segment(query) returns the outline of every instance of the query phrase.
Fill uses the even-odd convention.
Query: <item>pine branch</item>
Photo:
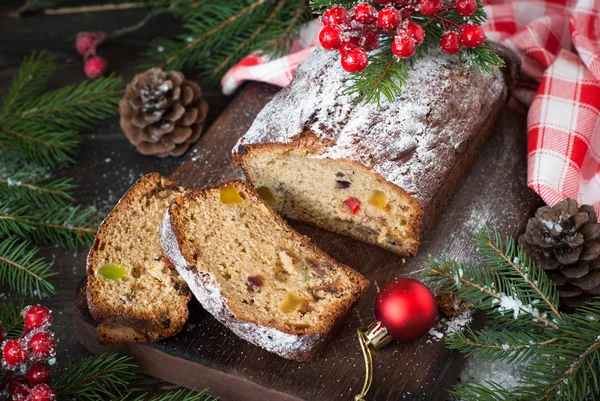
[[[2,323],[4,334],[4,338],[17,338],[21,334],[23,327],[23,319],[20,314],[24,307],[25,303],[23,297],[16,303],[12,300],[3,302],[0,306],[0,322]]]
[[[50,204],[43,208],[33,209],[27,205],[19,202],[6,203],[0,211],[0,233],[7,235],[15,235],[34,241],[54,243],[64,247],[74,248],[91,244],[93,240],[99,220],[97,213],[94,209],[84,209],[78,206],[67,206],[59,204]]]
[[[55,70],[56,66],[55,58],[43,52],[34,52],[23,61],[18,72],[14,76],[11,85],[0,109],[0,115],[8,113],[39,94],[42,88],[47,82]]]
[[[58,373],[54,375],[51,384],[60,399],[67,399],[79,401],[114,400],[121,399],[126,394],[129,381],[135,378],[137,366],[132,358],[115,353],[93,356],[83,360],[72,361],[61,369]]]
[[[0,284],[7,285],[10,289],[26,295],[42,297],[46,293],[54,293],[54,286],[47,280],[56,274],[51,269],[51,265],[45,262],[43,258],[36,258],[38,249],[32,247],[28,241],[23,241],[18,238],[10,235],[8,238],[0,238]]]
[[[129,400],[134,401],[215,401],[219,400],[208,395],[207,394],[207,389],[199,392],[197,391],[183,389],[179,389],[174,391],[148,398],[146,394],[141,395],[132,400],[129,396],[124,397],[119,400],[114,401],[125,401]]]
[[[92,81],[87,81],[77,85],[70,85],[38,96],[34,96],[21,102],[11,103],[7,111],[0,113],[0,145],[5,148],[35,162],[55,167],[69,164],[78,144],[77,138],[77,130],[84,128],[88,128],[91,123],[107,117],[116,112],[121,93],[119,89],[121,79],[112,76]]]
[[[8,156],[0,153],[0,199],[16,201],[21,201],[40,206],[50,203],[64,203],[73,200],[71,193],[75,186],[70,183],[71,179],[49,179],[49,174],[39,174],[42,170],[39,166],[31,164],[15,163],[10,161]]]
[[[300,26],[310,19],[312,15],[305,0],[240,0],[225,2],[206,0],[192,6],[189,2],[180,1],[170,6],[173,13],[184,18],[187,33],[179,36],[177,40],[161,39],[156,40],[146,55],[158,61],[163,69],[181,69],[186,66],[198,69],[205,78],[216,81],[231,67],[247,55],[255,51],[259,51],[271,56],[282,54],[289,47],[292,38],[297,36]]]
[[[448,393],[453,395],[460,399],[468,400],[487,401],[523,401],[511,392],[494,382],[486,381],[485,384],[471,383],[473,384],[456,384]]]

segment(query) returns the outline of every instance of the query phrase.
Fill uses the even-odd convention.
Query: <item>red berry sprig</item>
[[[52,374],[47,363],[51,363],[56,354],[56,342],[52,333],[48,331],[52,321],[52,314],[45,306],[37,305],[25,307],[21,313],[24,323],[23,332],[19,338],[8,339],[3,342],[1,346],[2,365],[9,371],[0,385],[0,392],[7,387],[9,401],[56,401],[56,393],[48,383]],[[2,327],[0,323],[0,340],[2,340]]]
[[[101,77],[106,73],[108,66],[108,62],[103,57],[97,56],[96,51],[98,46],[106,40],[107,34],[104,32],[81,32],[76,35],[75,46],[77,50],[84,58],[84,71],[90,79],[95,79]]]
[[[425,30],[419,22],[412,19],[413,14],[419,12],[439,21],[445,31],[440,40],[439,44],[442,50],[449,54],[459,53],[464,47],[474,48],[482,45],[486,39],[483,29],[478,25],[468,20],[478,9],[477,0],[456,0],[453,5],[444,4],[441,0],[398,1],[382,0],[374,0],[375,6],[367,2],[358,3],[350,11],[340,6],[331,7],[322,15],[323,26],[319,36],[322,47],[327,50],[338,50],[341,55],[341,65],[348,72],[355,73],[363,71],[368,65],[368,52],[378,47],[381,35],[389,35],[393,38],[392,51],[395,56],[405,59],[415,55],[417,47],[425,41]],[[467,20],[463,25],[445,17],[449,10],[454,10]]]

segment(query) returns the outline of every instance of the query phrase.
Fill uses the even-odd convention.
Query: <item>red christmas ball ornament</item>
[[[2,347],[2,353],[4,364],[7,368],[12,370],[16,369],[28,361],[28,353],[22,343],[19,339],[13,339],[5,342]]]
[[[478,25],[474,24],[465,24],[461,29],[461,40],[465,47],[469,48],[473,48],[478,47],[484,43],[486,39],[485,33],[482,27]]]
[[[402,58],[408,58],[412,57],[415,53],[416,49],[416,42],[408,33],[404,32],[394,38],[392,45],[392,51],[397,57]]]
[[[430,330],[434,323],[437,315],[437,306],[435,296],[428,287],[418,280],[407,278],[401,278],[391,282],[382,289],[376,298],[374,312],[376,321],[371,324],[366,336],[375,347],[379,348],[387,344],[393,339],[403,342],[415,341],[423,336]]]
[[[51,372],[50,368],[46,365],[41,363],[34,363],[29,369],[26,376],[29,383],[33,385],[49,382],[51,376]]]
[[[425,36],[425,32],[421,25],[413,21],[410,21],[407,26],[406,30],[411,37],[415,40],[417,45],[420,45],[424,40]]]
[[[420,0],[419,5],[419,9],[421,13],[429,15],[432,15],[436,13],[440,10],[442,1],[440,0]]]
[[[363,71],[366,67],[368,63],[368,57],[364,49],[359,48],[355,48],[348,51],[341,56],[341,64],[343,69],[351,73],[355,73]]]
[[[440,46],[445,53],[452,54],[456,54],[461,51],[462,45],[459,35],[455,32],[451,31],[446,31],[442,36],[440,40]]]
[[[354,6],[353,10],[354,16],[354,20],[363,24],[370,24],[374,23],[377,19],[377,13],[375,8],[371,4],[364,2],[366,3],[360,3]]]
[[[51,386],[47,384],[43,383],[34,386],[29,393],[28,401],[56,401],[56,394]]]
[[[381,28],[388,30],[396,29],[399,25],[402,19],[400,11],[394,7],[385,7],[379,11],[378,16],[378,23]]]
[[[33,359],[37,361],[49,359],[55,356],[56,352],[55,350],[56,342],[52,334],[48,332],[42,331],[32,335],[29,340],[28,344],[28,348],[30,352]]]
[[[23,309],[22,313],[24,320],[24,330],[27,332],[34,329],[45,329],[51,324],[52,320],[51,312],[45,307],[40,305],[34,306],[29,306]]]
[[[466,17],[470,16],[474,14],[478,7],[477,2],[477,0],[457,0],[455,7],[458,13],[463,16]]]
[[[334,50],[339,48],[341,44],[342,37],[343,31],[339,26],[335,25],[330,25],[322,28],[322,29],[319,35],[319,40],[323,48],[327,50]]]
[[[340,6],[334,6],[327,10],[323,15],[323,23],[325,26],[334,25],[349,24],[350,20],[349,14],[345,8]]]
[[[91,79],[96,79],[102,76],[106,73],[108,65],[107,61],[103,58],[99,56],[95,56],[86,60],[84,67],[85,74]]]

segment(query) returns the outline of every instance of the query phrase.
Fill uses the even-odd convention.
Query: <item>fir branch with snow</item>
[[[457,296],[487,312],[488,324],[486,329],[459,331],[448,337],[446,341],[448,347],[457,350],[477,359],[504,362],[527,362],[517,386],[509,392],[496,383],[490,382],[483,384],[459,384],[449,392],[466,400],[556,400],[577,401],[600,395],[600,387],[597,379],[600,375],[600,300],[597,296],[573,313],[567,314],[560,311],[558,295],[555,285],[516,244],[513,238],[504,238],[498,233],[486,229],[475,235],[475,245],[487,266],[468,265],[446,257],[428,259],[427,265],[431,270],[427,277],[430,283],[441,290],[455,292]]]

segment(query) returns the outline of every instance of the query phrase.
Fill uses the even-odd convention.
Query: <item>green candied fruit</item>
[[[108,263],[101,267],[98,272],[101,276],[107,279],[116,281],[127,275],[127,270],[123,267],[113,263]]]

